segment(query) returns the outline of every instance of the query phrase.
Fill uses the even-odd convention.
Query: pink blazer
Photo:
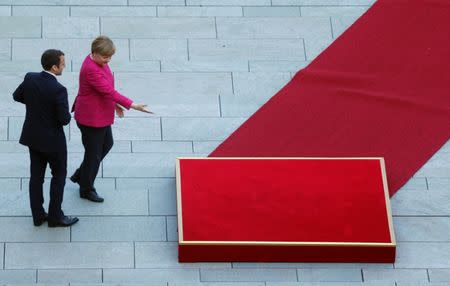
[[[111,125],[114,123],[115,108],[116,102],[127,109],[129,109],[133,101],[116,91],[114,87],[114,77],[108,65],[101,66],[95,63],[89,54],[84,61],[81,67],[79,77],[79,91],[72,108],[75,113],[74,116],[75,120],[82,125],[94,127],[103,127]]]

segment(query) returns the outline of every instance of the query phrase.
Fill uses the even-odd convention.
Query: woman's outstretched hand
[[[139,111],[151,114],[153,114],[153,112],[152,112],[146,108],[148,106],[145,104],[140,104],[132,103],[131,108],[132,108]]]

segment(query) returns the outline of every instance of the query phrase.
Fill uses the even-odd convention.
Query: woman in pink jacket
[[[115,52],[115,47],[111,39],[105,36],[99,36],[92,42],[91,51],[82,64],[79,77],[79,90],[72,109],[75,113],[74,117],[81,132],[83,145],[85,150],[83,161],[80,166],[70,178],[74,182],[80,184],[80,197],[95,202],[103,202],[103,198],[98,195],[94,187],[94,183],[100,164],[103,159],[113,146],[113,139],[111,130],[111,126],[114,122],[114,111],[119,117],[123,117],[123,108],[127,109],[131,108],[142,112],[151,113],[144,104],[136,104],[130,99],[117,92],[114,87],[114,78],[108,64]]]

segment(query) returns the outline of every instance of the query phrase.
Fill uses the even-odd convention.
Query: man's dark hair
[[[41,60],[41,64],[44,70],[46,70],[46,71],[51,69],[53,65],[59,66],[60,62],[60,56],[63,56],[64,54],[62,51],[54,49],[48,49],[50,50],[46,50],[42,55]]]

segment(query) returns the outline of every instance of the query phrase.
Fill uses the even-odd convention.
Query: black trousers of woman
[[[82,141],[85,151],[83,160],[80,166],[71,178],[74,181],[80,185],[80,196],[92,192],[96,193],[94,182],[98,172],[101,162],[111,149],[113,145],[113,138],[111,128],[111,126],[101,127],[93,127],[82,125],[77,123],[82,135]]]

